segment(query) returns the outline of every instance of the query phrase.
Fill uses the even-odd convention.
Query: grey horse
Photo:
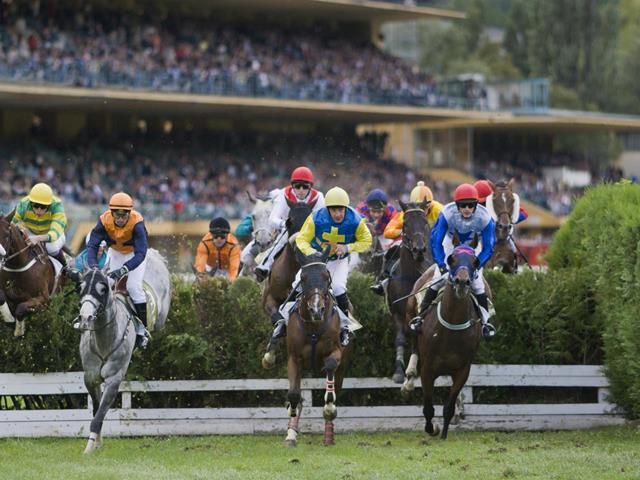
[[[134,312],[123,294],[113,292],[110,286],[105,270],[91,269],[84,275],[81,286],[79,323],[82,331],[80,343],[80,354],[84,372],[84,383],[92,399],[93,409],[93,417],[90,427],[90,435],[84,453],[88,454],[102,445],[101,432],[103,421],[117,394],[120,385],[126,374],[134,348],[136,336],[133,320]],[[144,280],[153,290],[158,299],[157,306],[158,311],[153,330],[158,331],[165,323],[170,306],[171,289],[169,274],[165,261],[156,250],[151,249],[147,250],[147,263]],[[101,386],[104,382],[104,389],[101,395]]]

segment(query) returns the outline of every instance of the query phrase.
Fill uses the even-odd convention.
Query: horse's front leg
[[[404,332],[404,326],[403,322],[404,312],[396,313],[398,312],[392,314],[396,329],[395,348],[396,346],[395,369],[392,379],[395,383],[399,384],[403,383],[405,376],[404,372],[405,368],[405,363],[404,359],[406,340]]]
[[[101,431],[104,419],[108,411],[111,407],[117,395],[119,387],[124,376],[124,371],[120,370],[116,374],[105,379],[105,387],[99,402],[99,406],[90,425],[90,435],[87,447],[84,453],[91,453],[92,449],[87,452],[91,443],[95,445],[101,444]]]
[[[289,354],[288,363],[288,377],[290,386],[287,397],[288,399],[288,406],[289,420],[287,430],[287,435],[285,441],[285,446],[294,448],[297,444],[297,435],[299,431],[299,421],[302,409],[301,392],[300,382],[301,384],[302,363],[301,358]]]
[[[6,300],[6,295],[4,291],[0,289],[0,315],[6,323],[15,323],[16,320],[11,312],[10,308]]]
[[[100,389],[102,380],[99,375],[99,367],[84,372],[84,382],[92,402],[92,415],[94,419],[99,409],[101,396]],[[97,435],[90,434],[84,453],[89,454],[93,452],[93,450],[101,447],[101,438],[99,434]]]
[[[423,395],[423,415],[425,418],[425,432],[432,436],[437,436],[440,432],[439,427],[432,422],[434,416],[433,397],[434,384],[435,378],[431,373],[426,371],[425,365],[423,365],[421,375]]]
[[[337,408],[335,404],[337,400],[335,374],[340,364],[341,358],[341,351],[336,349],[325,361],[326,378],[324,399],[325,403],[323,409],[323,416],[325,420],[324,446],[334,445],[334,426],[333,421],[337,415]]]
[[[16,324],[14,332],[14,337],[20,337],[24,335],[26,329],[25,326],[25,320],[27,316],[35,311],[37,307],[41,306],[48,301],[48,297],[42,296],[38,296],[21,303],[16,306]]]
[[[407,368],[405,372],[405,380],[401,390],[402,397],[406,400],[410,399],[412,394],[415,389],[415,380],[417,376],[418,354],[414,345]]]
[[[458,397],[459,393],[467,381],[470,371],[470,364],[465,367],[455,372],[452,376],[453,383],[448,397],[443,407],[443,428],[441,437],[443,440],[447,438],[448,430],[451,420],[454,416],[457,397]]]

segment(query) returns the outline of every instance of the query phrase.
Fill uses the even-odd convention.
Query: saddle
[[[147,282],[143,281],[143,290],[144,290],[147,302],[147,327],[149,331],[153,331],[158,314],[158,308],[159,300],[154,290]],[[121,296],[133,315],[136,322],[137,322],[136,310],[133,302],[129,296],[126,286],[127,284],[127,275],[118,280],[114,286],[114,290],[116,294]]]
[[[332,292],[331,295],[334,301],[334,308],[339,314],[343,322],[348,324],[349,331],[354,332],[364,327],[360,322],[355,319],[350,310],[346,316],[339,307],[338,308],[336,299]],[[302,292],[296,290],[295,299],[291,301],[285,301],[280,308],[279,311],[285,322],[287,327],[290,315],[298,306]]]

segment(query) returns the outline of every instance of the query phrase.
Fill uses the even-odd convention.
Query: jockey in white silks
[[[482,242],[482,248],[478,255],[479,267],[476,271],[476,275],[472,279],[471,288],[481,309],[481,314],[483,327],[482,332],[485,339],[495,336],[495,328],[488,323],[489,315],[488,299],[485,290],[482,268],[492,256],[495,243],[495,222],[485,207],[478,204],[478,193],[476,188],[469,184],[462,184],[455,189],[454,196],[454,201],[444,206],[431,233],[431,246],[433,258],[438,267],[435,271],[420,307],[419,315],[412,320],[412,329],[417,331],[427,311],[435,299],[439,290],[446,280],[448,272],[446,259],[453,251],[452,239],[455,233],[462,245],[471,245],[476,234]]]
[[[314,183],[314,175],[308,167],[302,166],[297,168],[292,172],[290,180],[291,184],[279,191],[275,198],[273,210],[271,212],[269,220],[276,230],[280,232],[277,236],[275,241],[268,254],[261,265],[257,266],[254,271],[258,280],[260,281],[267,277],[277,254],[284,248],[288,239],[288,234],[286,228],[286,222],[290,210],[289,203],[306,203],[313,206],[312,210],[312,214],[325,207],[324,197],[322,193],[312,187]]]

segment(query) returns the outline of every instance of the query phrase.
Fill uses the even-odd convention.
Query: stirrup
[[[342,347],[344,347],[348,346],[350,342],[349,335],[349,329],[347,328],[342,328],[340,332],[340,342]]]
[[[279,338],[286,336],[286,324],[285,320],[282,318],[275,323],[274,328],[272,335],[272,338],[276,339]]]
[[[492,324],[487,322],[488,323],[483,324],[482,327],[482,334],[485,339],[489,339],[494,338],[497,332],[496,329]]]
[[[420,314],[412,319],[409,325],[410,330],[411,330],[417,333],[419,332],[422,326],[423,322],[423,318]]]
[[[383,295],[384,293],[384,287],[382,283],[380,282],[377,283],[369,287],[372,292],[378,295]]]
[[[261,282],[266,279],[270,271],[261,265],[254,268],[254,274],[255,274],[258,281]]]
[[[143,350],[144,350],[148,347],[149,341],[150,340],[148,335],[144,334],[144,335],[137,334],[136,337],[136,346]]]

